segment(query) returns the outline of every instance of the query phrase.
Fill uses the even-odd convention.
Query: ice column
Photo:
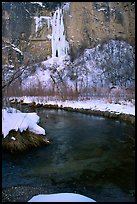
[[[65,38],[64,26],[63,19],[63,9],[59,8],[58,8],[55,12],[53,16],[52,23],[52,57],[59,57],[67,55],[69,50],[69,45]]]
[[[37,17],[38,16],[34,17],[35,21],[36,28],[35,32],[37,32],[39,29],[40,28],[44,25],[45,22],[48,26],[48,30],[49,29],[51,22],[51,17],[49,16],[43,16]]]

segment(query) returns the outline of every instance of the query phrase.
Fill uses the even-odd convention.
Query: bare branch
[[[15,72],[7,82],[3,85],[2,84],[2,89],[6,88],[4,87],[9,87],[10,84],[22,75],[25,70],[27,66],[26,64],[25,66],[21,67],[22,68],[15,71]]]

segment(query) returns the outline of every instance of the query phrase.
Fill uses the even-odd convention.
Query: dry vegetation
[[[80,98],[84,100],[86,100],[94,98],[106,98],[110,104],[113,100],[114,101],[117,103],[121,100],[134,100],[135,98],[135,87],[123,88],[116,88],[114,87],[110,89],[111,88],[105,87],[96,87],[84,88],[80,90],[77,91],[72,89],[72,88],[67,87],[65,88],[60,86],[57,90],[55,87],[51,87],[50,89],[46,87],[44,87],[40,84],[37,86],[30,86],[30,88],[22,89],[18,81],[13,82],[11,85],[8,89],[7,93],[6,94],[5,93],[6,97],[14,96],[12,97],[31,96],[45,96],[50,99],[50,98],[54,97],[60,100],[77,100]]]
[[[31,132],[28,130],[22,132],[22,133],[18,131],[12,130],[11,130],[6,138],[2,138],[2,149],[5,151],[11,152],[12,153],[17,152],[21,152],[27,150],[31,148],[33,148],[37,147],[41,145],[46,145],[48,143],[45,137],[46,136],[36,134]]]

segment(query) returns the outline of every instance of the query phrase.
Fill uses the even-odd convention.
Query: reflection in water
[[[41,126],[46,129],[47,135],[52,141],[50,145],[36,149],[21,155],[3,155],[3,161],[2,184],[3,187],[7,187],[21,185],[43,186],[46,184],[59,186],[63,184],[64,188],[70,186],[70,189],[74,189],[82,195],[84,190],[87,196],[92,197],[94,193],[94,199],[98,201],[133,201],[133,198],[129,196],[129,191],[135,189],[134,182],[135,173],[134,164],[135,166],[134,159],[135,160],[132,143],[128,136],[134,137],[134,127],[123,122],[111,120],[100,117],[91,116],[78,113],[67,112],[59,110],[44,110],[40,109],[36,111],[41,118]]]

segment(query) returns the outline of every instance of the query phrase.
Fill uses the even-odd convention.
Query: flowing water
[[[25,153],[16,155],[3,154],[2,163],[2,185],[3,189],[9,188],[14,186],[45,187],[48,191],[48,193],[67,192],[79,193],[83,195],[91,197],[97,201],[132,202],[134,201],[134,197],[131,192],[134,192],[135,188],[135,159],[133,143],[131,139],[135,137],[135,131],[133,126],[127,123],[96,116],[87,115],[80,113],[68,112],[61,110],[53,110],[37,109],[37,112],[41,119],[40,125],[46,130],[47,137],[51,140],[51,144],[37,148]]]

